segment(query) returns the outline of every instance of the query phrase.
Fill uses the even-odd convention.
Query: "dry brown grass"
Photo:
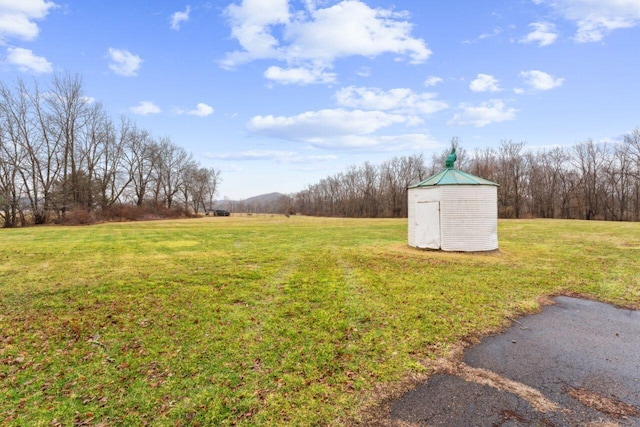
[[[569,395],[580,402],[584,405],[605,413],[616,418],[635,417],[639,415],[638,408],[616,399],[609,398],[602,396],[595,392],[584,388],[568,388],[566,391]]]

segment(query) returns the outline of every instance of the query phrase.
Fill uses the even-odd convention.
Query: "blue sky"
[[[490,0],[476,1],[296,0],[174,1],[120,0],[0,0],[0,76],[7,85],[19,79],[49,82],[53,72],[78,73],[83,79],[86,95],[103,103],[114,118],[124,113],[157,137],[167,136],[192,153],[200,163],[223,171],[219,196],[239,199],[269,192],[295,192],[325,177],[367,161],[377,163],[397,155],[441,153],[456,135],[467,150],[496,146],[504,139],[527,142],[529,148],[569,145],[585,140],[614,141],[640,125],[640,0]]]

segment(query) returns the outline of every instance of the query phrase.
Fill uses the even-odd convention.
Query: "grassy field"
[[[500,251],[488,254],[466,254],[417,251],[406,246],[406,220],[374,220],[262,217],[255,216],[97,225],[85,227],[52,227],[0,230],[0,425],[48,426],[63,425],[338,425],[359,420],[369,406],[408,377],[427,373],[424,361],[445,354],[453,343],[474,335],[499,330],[509,318],[537,309],[539,296],[570,292],[628,307],[640,307],[640,224],[547,220],[515,220],[499,222]]]

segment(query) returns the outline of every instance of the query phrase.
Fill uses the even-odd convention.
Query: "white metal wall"
[[[440,202],[440,213],[439,218],[441,249],[445,251],[486,251],[498,249],[497,222],[497,187],[480,185],[446,185],[431,187],[408,189],[408,235],[409,245],[413,247],[421,247],[418,234],[420,221],[431,220],[417,217],[417,205],[421,202]]]
[[[493,186],[471,185],[459,185],[457,186],[442,186],[441,219],[442,249],[446,251],[486,251],[498,249],[497,222],[497,187]]]

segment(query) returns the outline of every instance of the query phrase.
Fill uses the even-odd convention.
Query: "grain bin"
[[[444,170],[408,188],[408,234],[409,246],[424,249],[470,252],[498,250],[497,223],[497,190],[498,184],[453,168],[456,159],[455,148],[447,158]]]

